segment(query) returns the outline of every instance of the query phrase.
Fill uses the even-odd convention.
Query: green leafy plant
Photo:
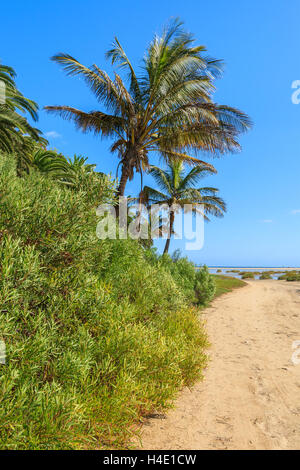
[[[197,299],[200,304],[205,305],[211,300],[212,300],[216,292],[216,287],[214,279],[210,274],[207,266],[203,266],[203,267],[196,271],[195,287],[195,291]]]
[[[179,389],[201,378],[206,361],[205,351],[207,340],[196,309],[193,305],[194,299],[192,266],[185,260],[160,257],[152,250],[145,250],[134,240],[99,240],[96,236],[96,203],[82,190],[71,190],[38,171],[33,171],[21,178],[17,178],[14,159],[0,156],[0,190],[1,196],[0,229],[0,332],[6,346],[7,364],[0,367],[0,448],[5,449],[73,449],[126,447],[141,416],[168,407]],[[114,189],[107,179],[103,198],[114,197]],[[97,204],[103,200],[99,192]]]
[[[272,277],[270,273],[266,271],[261,274],[259,279],[261,280],[265,280],[272,279]]]
[[[241,274],[241,278],[244,279],[255,279],[255,273],[251,272],[242,272]]]
[[[285,280],[291,282],[296,281],[300,281],[300,273],[294,272],[287,272],[287,273],[283,275],[278,277],[278,280]]]
[[[246,286],[246,283],[240,279],[229,276],[219,275],[212,275],[213,278],[215,282],[216,288],[215,297],[228,293],[237,288],[243,287]]]

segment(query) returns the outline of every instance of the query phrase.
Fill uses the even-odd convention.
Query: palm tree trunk
[[[174,219],[175,217],[174,211],[170,211],[170,220],[169,231],[168,238],[166,242],[163,254],[167,254],[169,249],[171,236],[173,232]]]
[[[117,191],[117,198],[125,196],[124,195],[126,186],[129,176],[129,167],[127,162],[124,162],[122,166],[121,178],[120,181]],[[119,200],[118,198],[116,208],[116,214],[118,218],[119,216]]]
[[[117,192],[118,196],[124,196],[126,184],[128,180],[128,176],[129,177],[127,165],[123,165],[122,168],[121,178]]]
[[[117,193],[118,196],[124,196],[125,190],[126,185],[131,172],[134,165],[134,162],[136,158],[136,155],[133,149],[129,148],[131,149],[127,149],[122,159],[122,164],[121,177]]]

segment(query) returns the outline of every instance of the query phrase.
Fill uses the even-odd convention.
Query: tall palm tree
[[[23,96],[21,92],[17,89],[15,82],[15,72],[13,68],[0,64],[0,81],[1,85],[0,106],[0,150],[7,153],[16,153],[18,160],[18,166],[27,168],[30,162],[30,156],[37,141],[42,145],[46,145],[47,141],[41,137],[41,132],[29,124],[25,116],[18,113],[28,113],[35,122],[38,118],[37,113],[38,107],[35,102]]]
[[[177,160],[168,165],[168,169],[164,170],[155,166],[151,167],[149,172],[153,177],[159,189],[158,190],[145,185],[142,194],[142,200],[150,206],[153,204],[164,204],[169,207],[168,236],[163,253],[168,253],[171,237],[174,232],[175,210],[176,205],[182,208],[186,205],[190,204],[190,209],[200,213],[204,216],[205,220],[209,221],[209,214],[221,218],[226,210],[226,205],[222,198],[218,196],[218,189],[211,187],[196,187],[197,184],[204,176],[216,173],[216,170],[206,165],[198,165],[186,173],[182,161]]]
[[[82,77],[106,112],[99,110],[87,112],[68,106],[46,106],[48,112],[55,113],[68,120],[73,120],[77,128],[84,132],[91,132],[113,140],[111,150],[117,153],[120,159],[121,171],[118,194],[123,196],[128,179],[133,179],[134,171],[141,172],[149,167],[149,152],[157,152],[167,163],[175,157],[194,165],[203,163],[198,157],[198,152],[207,151],[216,155],[239,149],[238,135],[250,127],[250,119],[246,114],[234,108],[214,103],[212,99],[214,89],[213,80],[221,74],[221,62],[205,55],[206,50],[204,46],[195,46],[193,36],[183,30],[181,21],[175,20],[164,31],[161,37],[155,36],[147,50],[142,65],[142,74],[138,75],[117,38],[105,56],[127,73],[125,81],[115,72],[113,80],[95,64],[90,67],[85,66],[69,54],[59,53],[51,59],[61,65],[68,75]]]

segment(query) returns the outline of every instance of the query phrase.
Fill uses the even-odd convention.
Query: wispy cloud
[[[264,219],[263,218],[262,223],[271,223],[274,221],[271,219]]]
[[[291,211],[291,214],[295,215],[296,214],[300,214],[300,209],[295,209]]]
[[[49,131],[45,133],[45,135],[47,138],[51,138],[55,139],[63,137],[59,133],[55,131]]]

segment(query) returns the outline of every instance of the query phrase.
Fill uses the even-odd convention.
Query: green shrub
[[[244,279],[255,279],[255,274],[252,272],[244,272],[243,274],[242,272],[241,278]]]
[[[177,252],[171,256],[166,254],[157,259],[158,266],[163,268],[170,272],[183,293],[186,300],[192,301],[197,304],[203,306],[207,305],[209,301],[213,299],[216,290],[213,276],[209,272],[207,265],[196,269],[195,265],[186,258],[180,258]]]
[[[192,301],[196,302],[195,293],[195,283],[196,273],[194,264],[186,258],[180,258],[176,256],[171,257],[170,255],[166,254],[158,258],[157,265],[160,267],[171,273],[176,282],[180,287],[185,296],[186,300]]]
[[[196,273],[195,278],[195,291],[197,299],[199,304],[206,305],[214,297],[216,290],[215,282],[213,277],[210,274],[207,266],[203,266],[203,267],[199,269]]]
[[[266,271],[267,272],[264,272],[261,274],[259,279],[261,280],[265,280],[272,279],[272,277],[270,273]]]
[[[188,385],[200,378],[206,361],[204,352],[207,342],[196,309],[190,305],[195,297],[191,287],[195,274],[186,260],[172,260],[157,256],[154,250],[145,250],[134,240],[99,240],[96,236],[97,218],[94,205],[114,197],[114,184],[108,179],[103,179],[97,201],[89,198],[86,189],[75,191],[62,186],[35,172],[22,178],[16,177],[13,159],[0,158],[0,188],[1,200],[0,223],[0,256],[1,260],[0,293],[0,337],[5,341],[7,352],[7,364],[0,367],[0,449],[65,449],[123,447],[127,445],[134,425],[144,413],[165,408],[183,385]],[[199,288],[200,293],[210,284],[207,275]]]
[[[295,272],[290,272],[278,277],[278,280],[285,280],[290,282],[299,281],[300,281],[300,274]]]

